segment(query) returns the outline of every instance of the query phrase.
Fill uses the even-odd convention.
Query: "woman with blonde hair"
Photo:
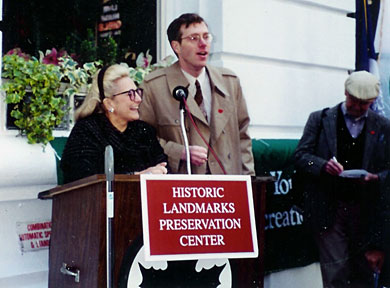
[[[71,182],[91,175],[104,173],[104,155],[106,145],[112,145],[114,154],[114,172],[118,174],[139,174],[144,173],[167,174],[167,158],[156,137],[154,128],[139,119],[139,106],[142,101],[143,90],[137,87],[129,76],[128,68],[117,64],[111,66],[100,69],[94,77],[91,88],[83,103],[76,112],[75,117],[77,121],[68,139],[62,156],[61,167],[64,173],[64,183]]]

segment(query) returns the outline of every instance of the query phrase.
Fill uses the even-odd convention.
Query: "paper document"
[[[365,177],[368,173],[366,170],[362,169],[353,169],[351,170],[346,170],[342,172],[339,176],[341,177],[348,178],[361,178]]]

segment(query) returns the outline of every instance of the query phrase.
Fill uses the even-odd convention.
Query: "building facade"
[[[230,0],[157,0],[157,28],[156,35],[158,60],[172,54],[166,35],[166,30],[170,22],[182,13],[195,12],[199,14],[208,22],[210,31],[215,35],[210,63],[214,65],[228,67],[237,73],[240,78],[249,109],[251,120],[250,132],[252,138],[296,139],[300,138],[305,123],[310,112],[326,106],[330,106],[344,99],[344,89],[343,84],[349,70],[353,70],[355,63],[355,21],[346,15],[355,11],[355,1],[321,0],[244,0],[240,1]],[[14,130],[6,129],[6,106],[2,93],[0,104],[0,214],[2,221],[0,228],[1,241],[0,256],[0,287],[47,287],[48,265],[48,248],[43,246],[36,249],[26,249],[25,244],[21,239],[32,223],[47,223],[51,218],[51,200],[37,200],[37,193],[57,186],[56,156],[54,149],[49,145],[44,148],[40,145],[31,145]],[[288,271],[281,276],[273,275],[268,276],[267,287],[282,287],[280,283],[299,275],[303,282],[297,282],[297,287],[301,287],[307,275],[319,275],[318,269],[311,267],[308,274],[303,271]],[[67,136],[70,131],[56,131],[54,136]]]

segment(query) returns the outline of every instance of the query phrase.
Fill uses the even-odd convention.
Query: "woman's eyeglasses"
[[[143,96],[143,90],[142,88],[139,88],[135,89],[130,89],[130,90],[115,94],[112,97],[127,93],[131,101],[135,101],[136,97],[136,93],[142,100]]]

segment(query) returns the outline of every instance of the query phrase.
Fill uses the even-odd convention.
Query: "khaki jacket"
[[[244,174],[255,175],[251,139],[248,133],[249,119],[247,108],[238,77],[228,69],[207,66],[206,70],[209,76],[211,85],[212,101],[210,124],[208,123],[194,99],[192,94],[188,96],[187,103],[195,123],[205,138],[214,150],[228,174]],[[180,103],[172,97],[172,93],[175,87],[180,86],[188,87],[189,83],[181,70],[178,61],[168,68],[160,69],[147,75],[142,85],[144,89],[144,99],[140,107],[140,116],[142,120],[155,127],[162,147],[168,156],[168,162],[173,173],[186,174],[187,170],[185,161],[180,160],[184,145],[180,124]],[[208,148],[196,131],[187,114],[185,122],[189,145],[198,145]],[[223,174],[223,171],[209,150],[208,163],[211,174]],[[206,164],[199,166],[191,165],[192,174],[206,174]]]

